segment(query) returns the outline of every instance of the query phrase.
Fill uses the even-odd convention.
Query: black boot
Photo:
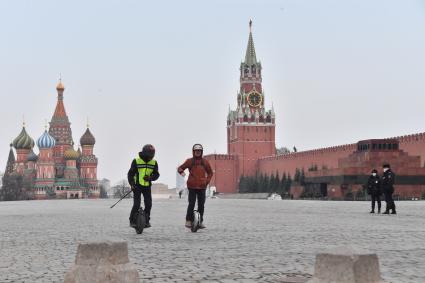
[[[374,210],[371,210],[370,213],[375,213]]]
[[[389,214],[389,210],[387,210],[382,214]]]
[[[151,227],[150,220],[150,216],[147,214],[145,214],[146,223],[144,228],[150,228]]]
[[[391,214],[396,214],[396,210],[394,209],[393,208]]]

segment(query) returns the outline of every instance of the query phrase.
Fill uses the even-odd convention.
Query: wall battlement
[[[352,144],[348,144],[336,146],[322,148],[310,150],[302,151],[294,153],[284,154],[272,156],[269,156],[260,158],[260,160],[280,160],[284,159],[305,158],[311,156],[321,155],[330,153],[334,153],[340,151],[340,152],[353,151],[357,148],[355,143]]]
[[[390,139],[395,139],[399,140],[400,143],[407,143],[420,141],[424,141],[425,139],[425,132],[421,132],[423,133],[419,133],[402,136],[392,137],[394,138],[387,138]]]
[[[340,152],[355,151],[356,149],[356,143],[350,143],[352,144],[347,144],[316,149],[297,152],[295,153],[283,154],[271,156],[267,156],[259,158],[259,160],[282,160],[300,158],[307,158],[311,156],[323,155],[324,154]],[[425,132],[420,133],[412,134],[409,135],[385,138],[385,140],[396,139],[402,144],[412,143],[419,142],[425,142]]]

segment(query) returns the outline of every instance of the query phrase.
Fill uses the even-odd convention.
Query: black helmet
[[[375,169],[374,169],[370,172],[373,173],[377,173],[379,172]]]
[[[148,158],[153,159],[155,155],[155,150],[154,146],[150,144],[146,144],[143,148],[141,154],[143,156]]]
[[[387,169],[391,168],[389,163],[385,163],[384,165],[383,163],[383,168],[389,168]]]

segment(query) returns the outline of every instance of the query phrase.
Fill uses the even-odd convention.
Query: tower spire
[[[67,116],[63,102],[63,97],[64,89],[65,89],[60,77],[59,82],[56,87],[58,94],[58,99],[56,107],[54,114],[54,117],[65,117]]]
[[[58,94],[57,99],[57,103],[50,124],[49,133],[57,142],[57,144],[63,144],[70,145],[72,141],[72,132],[70,127],[70,123],[65,109],[64,102],[64,92],[65,88],[60,77],[58,85],[57,84],[56,89]]]
[[[8,175],[12,173],[13,173],[14,169],[15,161],[16,161],[15,156],[13,150],[13,145],[11,142],[10,147],[10,149],[8,158],[5,173],[3,174]]]
[[[249,25],[250,32],[249,33],[249,38],[246,53],[245,58],[245,62],[243,62],[247,65],[253,65],[257,63],[256,55],[255,50],[253,38],[252,33],[252,20],[250,20]]]

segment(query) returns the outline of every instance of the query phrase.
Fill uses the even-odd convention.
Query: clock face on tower
[[[248,104],[252,107],[259,107],[261,105],[262,101],[262,97],[259,93],[254,91],[254,92],[249,93],[248,98],[247,96]]]

